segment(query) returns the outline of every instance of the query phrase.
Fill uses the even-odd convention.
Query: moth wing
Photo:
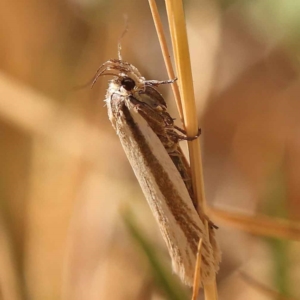
[[[203,240],[202,247],[202,263],[201,272],[202,280],[207,282],[213,279],[217,271],[217,265],[214,261],[213,250],[206,233],[205,226],[197,213],[184,183],[178,171],[161,142],[145,120],[133,109],[129,109],[125,104],[124,96],[118,94],[114,94],[106,100],[110,119],[120,139],[123,148],[137,178],[166,243],[171,257],[173,269],[187,285],[192,285],[196,259],[197,247],[200,236]]]

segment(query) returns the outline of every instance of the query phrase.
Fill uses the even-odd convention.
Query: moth
[[[179,140],[187,139],[185,131],[174,125],[174,120],[167,111],[167,106],[162,96],[155,87],[160,85],[174,82],[174,80],[159,81],[155,80],[146,80],[134,66],[120,59],[112,59],[100,66],[94,78],[93,85],[102,75],[110,75],[114,76],[109,84],[105,101],[107,106],[109,118],[121,142],[123,148],[131,165],[159,227],[168,249],[171,259],[174,272],[178,274],[184,283],[191,286],[193,281],[198,241],[202,238],[202,254],[201,277],[203,282],[208,282],[214,279],[219,267],[220,254],[215,237],[213,226],[209,226],[209,235],[206,230],[205,223],[207,219],[204,213],[199,215],[196,210],[192,187],[189,167],[179,146]]]

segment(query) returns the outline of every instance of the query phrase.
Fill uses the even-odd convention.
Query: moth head
[[[130,91],[134,89],[136,85],[135,81],[131,78],[126,76],[121,79],[121,84],[122,86],[125,90]]]
[[[120,84],[120,80],[121,82],[122,87],[123,86],[125,90],[130,91],[134,89],[138,82],[144,82],[145,79],[143,78],[137,69],[137,68],[127,62],[120,60],[116,59],[112,59],[102,64],[98,69],[92,81],[92,87],[96,82],[97,80],[100,76],[109,75],[117,77]],[[133,76],[135,80],[132,79]]]

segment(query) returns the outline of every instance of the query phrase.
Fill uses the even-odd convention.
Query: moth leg
[[[174,119],[166,112],[162,112],[159,114],[163,117],[165,125],[165,126],[167,130],[170,129],[174,128]]]
[[[165,135],[164,130],[165,124],[164,117],[159,113],[152,108],[147,104],[138,100],[132,96],[128,98],[130,103],[133,107],[133,109],[143,117],[152,129],[157,135]]]
[[[186,131],[175,125],[174,124],[174,128],[185,135],[187,137],[185,138],[184,139],[184,140],[191,141],[198,138],[201,134],[201,128],[198,128],[198,130],[197,134],[193,137],[188,137],[186,135]]]
[[[158,80],[147,80],[143,83],[147,86],[158,86],[164,84],[170,84],[175,82],[175,80],[176,82],[178,78],[174,78],[174,79],[160,81]]]
[[[176,132],[171,128],[166,128],[167,132],[169,137],[173,139],[174,142],[178,142],[184,140],[188,141],[192,141],[196,139],[197,137],[198,139],[198,135],[197,135],[193,137],[189,137],[182,135],[181,135]]]
[[[149,123],[150,126],[150,128],[152,123],[162,126],[163,124],[163,120],[160,115],[156,113],[151,109],[150,109],[146,106],[142,104],[136,104],[135,107],[136,111]]]
[[[162,121],[164,118],[161,114],[161,113],[156,110],[147,103],[141,101],[132,96],[129,97],[129,101],[135,108],[139,108],[136,110],[144,111],[153,115],[155,114],[155,115],[159,116],[159,117]]]
[[[186,131],[183,129],[175,125],[174,124],[174,128],[180,132],[186,135]]]

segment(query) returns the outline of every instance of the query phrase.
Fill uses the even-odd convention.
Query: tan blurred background
[[[8,300],[98,299],[184,299],[183,296],[171,296],[184,291],[188,300],[190,291],[181,285],[171,270],[169,258],[156,225],[120,145],[119,141],[108,120],[103,101],[109,77],[101,77],[93,89],[74,90],[74,87],[85,83],[94,75],[99,65],[111,58],[116,58],[118,38],[124,29],[124,16],[128,17],[129,29],[122,41],[122,58],[137,66],[146,78],[163,80],[167,77],[147,0],[43,0],[10,1],[2,0],[0,4],[0,132],[1,139],[0,196],[1,203],[0,229],[0,299]],[[300,0],[229,1],[188,0],[185,4],[199,120],[201,125],[206,193],[209,204],[226,210],[252,215],[259,214],[296,220],[300,218],[300,138],[299,64],[300,36]],[[278,298],[262,292],[244,280],[239,272],[243,271],[262,284],[285,295],[299,299],[300,261],[299,242],[253,236],[222,224],[217,224],[220,243],[223,251],[223,260],[218,278],[220,299],[252,299],[265,300]],[[170,293],[159,281],[151,260],[124,220],[124,212],[133,216],[136,227],[152,248],[148,248],[158,256],[160,264],[169,272],[168,277],[172,281]],[[161,89],[168,102],[172,115],[177,116],[169,86]],[[163,1],[157,1],[167,33],[167,25]]]

